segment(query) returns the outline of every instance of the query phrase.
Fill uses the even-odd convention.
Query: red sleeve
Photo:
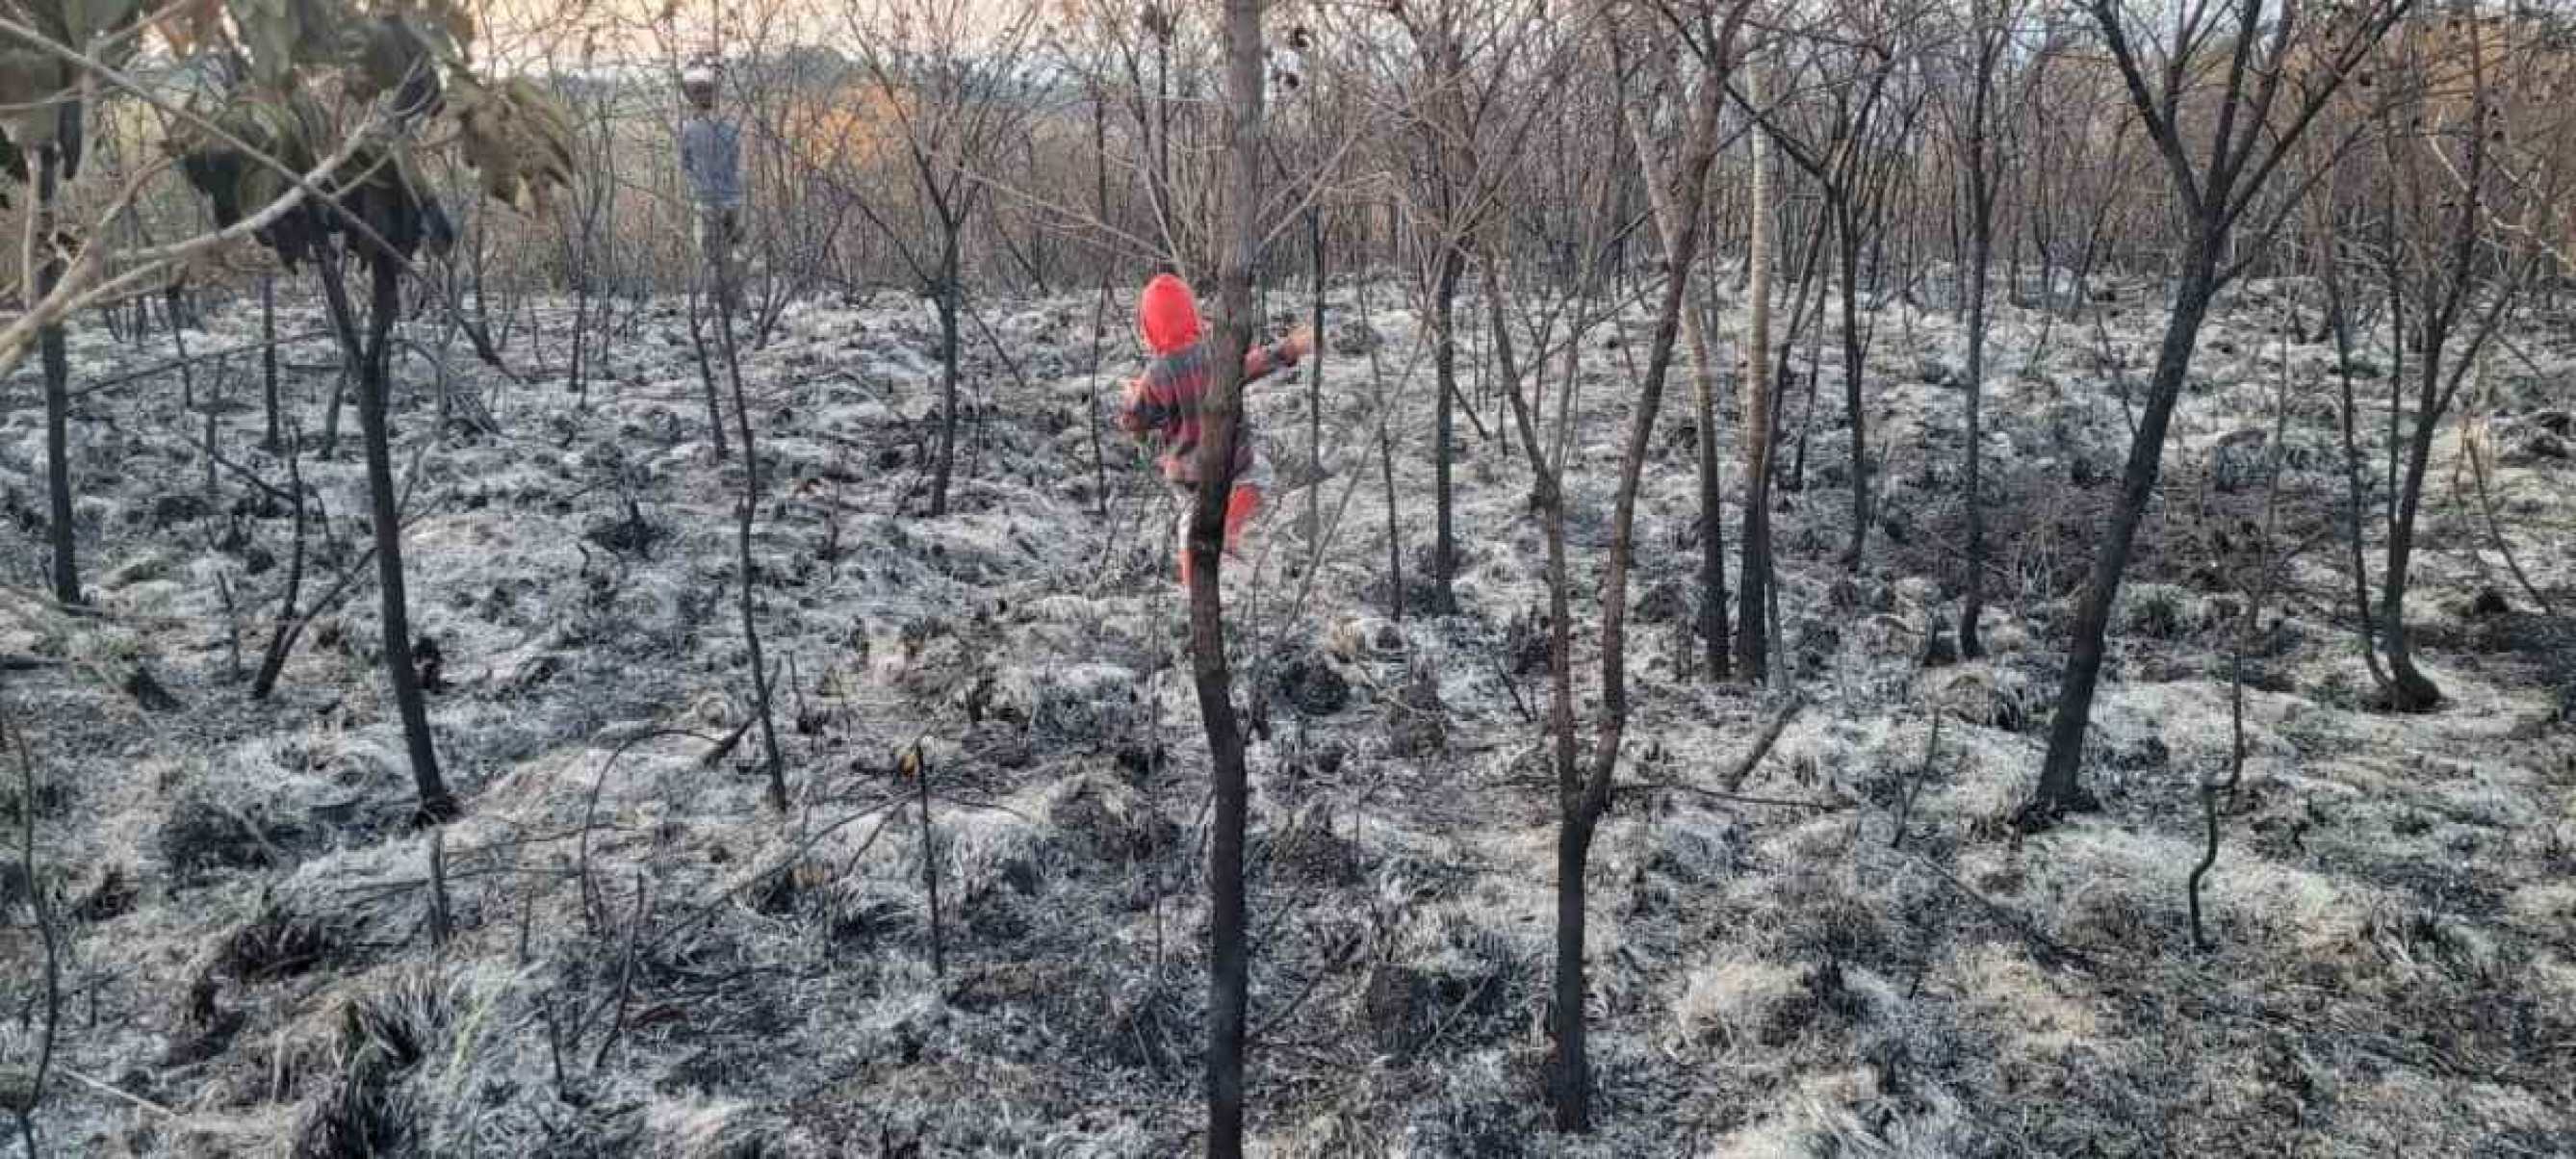
[[[1267,376],[1284,365],[1294,365],[1280,362],[1275,356],[1269,343],[1255,343],[1247,350],[1244,363],[1243,381],[1249,383]]]
[[[1140,376],[1128,384],[1122,393],[1121,402],[1116,415],[1116,422],[1120,429],[1131,435],[1141,435],[1158,425],[1150,421],[1147,412],[1153,402],[1148,377]]]

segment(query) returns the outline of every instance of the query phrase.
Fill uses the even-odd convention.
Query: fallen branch
[[[1751,748],[1729,772],[1722,782],[1725,791],[1731,793],[1735,791],[1773,748],[1787,725],[1804,707],[1804,697],[1793,695],[1771,718]]]
[[[744,721],[715,743],[698,761],[702,768],[717,768],[737,747],[754,723],[754,719],[747,716]]]
[[[329,337],[333,332],[326,329],[282,337],[274,342],[262,341],[233,346],[156,364],[93,382],[71,392],[69,398],[76,400],[162,374],[228,358],[240,354],[258,352],[271,347]],[[328,369],[337,370],[336,364]]]
[[[58,1073],[99,1093],[115,1097],[136,1107],[170,1119],[176,1119],[181,1117],[177,1111],[75,1070],[67,1068],[58,1068]]]
[[[2053,957],[2089,970],[2095,966],[2089,956],[2044,934],[2024,915],[1986,896],[1928,858],[1914,851],[1890,850],[1896,854],[1929,871],[1956,891],[1977,904],[1999,923],[2023,938],[2039,951],[2043,960]]]
[[[1849,811],[1857,806],[1849,800],[1817,801],[1766,797],[1717,791],[1675,781],[1645,781],[1614,785],[1614,792],[1635,792],[1668,791],[1684,793],[1701,798],[1732,803],[1807,809],[1820,812]]]
[[[792,869],[805,854],[829,836],[858,821],[900,806],[903,802],[899,794],[867,809],[848,815],[817,831],[797,843],[784,855],[762,870],[739,880],[706,900],[664,930],[646,948],[647,953],[653,952],[676,935],[707,919],[722,905],[751,887],[764,883]]]

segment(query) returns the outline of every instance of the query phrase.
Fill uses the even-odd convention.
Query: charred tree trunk
[[[783,762],[774,726],[772,689],[756,621],[757,570],[752,548],[752,534],[761,498],[761,469],[749,416],[747,393],[740,367],[733,304],[736,299],[730,265],[718,272],[717,313],[718,333],[732,394],[744,475],[744,492],[736,523],[740,610],[755,698],[754,708],[761,729],[769,806],[784,815],[788,808]]]
[[[2415,665],[2406,620],[2405,602],[2409,587],[2415,532],[2433,439],[2441,408],[2441,338],[2429,334],[2418,371],[2421,382],[2415,421],[2404,451],[2403,482],[2391,499],[2396,506],[2387,548],[2379,612],[2390,680],[2390,708],[2402,712],[2429,712],[2444,701],[2440,689]]]
[[[264,700],[272,693],[306,618],[298,610],[307,557],[307,491],[301,471],[301,442],[300,433],[280,449],[286,460],[293,505],[293,536],[287,574],[279,606],[277,623],[250,690],[250,700]]]
[[[1844,561],[1847,570],[1857,572],[1862,566],[1870,523],[1871,491],[1866,433],[1867,419],[1863,399],[1865,355],[1859,317],[1859,261],[1863,244],[1858,208],[1846,202],[1836,210],[1841,222],[1837,228],[1840,293],[1840,335],[1844,366],[1844,385],[1847,419],[1850,427],[1852,540]]]
[[[39,338],[47,428],[48,532],[51,560],[50,576],[55,600],[66,605],[82,604],[76,557],[76,532],[68,445],[69,371],[64,331],[60,325],[42,327]],[[35,151],[35,231],[44,255],[36,269],[34,301],[52,292],[65,270],[54,240],[54,221],[61,163],[60,149],[49,144]]]
[[[2366,560],[2363,515],[2366,502],[2358,430],[2359,411],[2354,368],[2354,340],[2350,312],[2344,307],[2340,279],[2331,256],[2326,261],[2325,285],[2329,296],[2328,317],[2336,347],[2339,394],[2339,422],[2346,487],[2345,529],[2352,590],[2355,627],[2368,672],[2383,695],[2391,691],[2394,683],[2380,662]]]
[[[728,456],[727,436],[720,392],[704,333],[704,296],[692,290],[689,304],[689,322],[692,345],[702,382],[709,418],[709,438],[715,461],[722,464]],[[710,257],[707,264],[712,276],[721,277],[716,271],[715,259]]]
[[[1432,612],[1445,615],[1456,611],[1454,588],[1456,553],[1454,525],[1453,467],[1455,452],[1455,401],[1458,395],[1456,365],[1455,300],[1467,257],[1463,249],[1453,245],[1443,248],[1433,296],[1435,343],[1434,353],[1437,399],[1435,405],[1436,529],[1432,573]]]
[[[1576,804],[1583,773],[1578,764],[1571,666],[1571,582],[1566,545],[1562,477],[1583,347],[1584,302],[1603,273],[1597,251],[1586,263],[1578,292],[1572,333],[1563,345],[1564,379],[1555,398],[1557,410],[1551,451],[1540,435],[1534,407],[1525,394],[1505,316],[1503,285],[1490,254],[1484,266],[1484,284],[1502,383],[1533,474],[1533,503],[1541,513],[1547,551],[1550,704],[1546,727],[1563,808]],[[1558,841],[1557,941],[1554,990],[1548,1009],[1548,1030],[1558,1050],[1549,1070],[1549,1096],[1560,1112],[1575,1107],[1578,1122],[1587,1121],[1589,1088],[1585,1028],[1581,1008],[1584,968],[1582,949],[1587,914],[1581,882],[1593,828],[1577,808],[1561,823]],[[1541,350],[1528,377],[1543,395],[1546,353]]]
[[[264,449],[271,454],[279,454],[283,446],[279,392],[279,364],[275,326],[274,276],[262,275],[260,282],[261,311],[263,399],[265,419]]]
[[[2061,813],[2092,808],[2094,801],[2081,785],[2081,765],[2090,711],[2104,658],[2107,628],[2139,526],[2154,495],[2165,441],[2218,280],[2220,229],[2202,227],[2191,247],[2153,374],[2139,428],[2132,441],[2111,526],[2105,531],[2075,625],[2037,795],[2024,811],[2025,820],[2036,821]]]
[[[1986,556],[1986,527],[1982,499],[1982,398],[1984,389],[1987,312],[1991,247],[1991,211],[1972,210],[1970,271],[1967,309],[1965,494],[1967,539],[1964,590],[1958,625],[1960,655],[1972,661],[1985,655],[1979,627],[1984,603]],[[1982,194],[1985,178],[1980,164],[1970,179]]]
[[[1986,529],[1982,498],[1982,398],[1984,391],[1994,204],[1991,146],[1987,114],[2004,33],[1981,21],[1978,30],[1966,146],[1967,176],[1968,275],[1965,419],[1966,557],[1963,599],[1958,621],[1958,647],[1962,657],[1973,660],[1985,655],[1979,627],[1985,597]]]
[[[1245,1033],[1248,1002],[1247,906],[1243,862],[1248,795],[1244,742],[1231,697],[1221,586],[1224,514],[1234,475],[1244,363],[1254,324],[1251,284],[1259,226],[1259,171],[1263,140],[1263,53],[1259,0],[1225,0],[1224,33],[1227,84],[1225,216],[1219,241],[1219,311],[1215,329],[1215,380],[1203,405],[1198,487],[1188,543],[1193,565],[1188,596],[1193,678],[1212,760],[1213,828],[1210,850],[1210,994],[1206,1072],[1208,1127],[1206,1154],[1213,1159],[1233,1159],[1243,1154]]]
[[[1324,336],[1324,318],[1327,283],[1327,253],[1321,206],[1312,206],[1307,213],[1312,262],[1312,277],[1309,327],[1316,340],[1309,353],[1306,380],[1309,417],[1309,469],[1317,475],[1316,483],[1307,488],[1307,522],[1310,553],[1309,569],[1321,566],[1323,522],[1321,474],[1323,469],[1321,408],[1323,369],[1328,343]]]
[[[934,519],[947,513],[955,459],[955,447],[959,418],[959,388],[960,238],[962,222],[944,222],[939,284],[935,289],[941,332],[941,413],[936,463],[934,468],[929,513]]]
[[[1550,1083],[1556,1128],[1563,1133],[1589,1131],[1591,1081],[1585,1033],[1586,962],[1584,954],[1586,915],[1585,865],[1598,821],[1607,808],[1627,722],[1624,645],[1628,579],[1638,496],[1665,381],[1669,374],[1687,302],[1687,284],[1702,240],[1707,177],[1715,159],[1718,115],[1724,98],[1723,66],[1712,66],[1693,115],[1678,176],[1677,231],[1668,255],[1672,272],[1665,285],[1616,494],[1601,612],[1601,713],[1589,770],[1579,784],[1561,771],[1557,880],[1556,974],[1551,1005],[1555,1053]]]
[[[388,409],[391,329],[399,311],[401,262],[394,254],[371,251],[367,257],[371,288],[371,311],[358,380],[358,406],[369,488],[381,604],[382,647],[419,798],[419,815],[436,824],[458,815],[457,803],[446,788],[438,765],[409,629],[398,495],[391,462]],[[346,298],[336,254],[321,259],[326,293],[341,299],[345,314]]]
[[[1681,318],[1682,339],[1689,347],[1693,363],[1697,477],[1700,510],[1699,627],[1710,680],[1731,680],[1727,602],[1723,557],[1721,475],[1716,447],[1716,371],[1699,309],[1686,301]],[[1644,121],[1631,105],[1623,110],[1633,143],[1648,174],[1647,186],[1661,239],[1668,255],[1677,247],[1681,230],[1669,188],[1659,178],[1660,167],[1653,161],[1652,138]]]

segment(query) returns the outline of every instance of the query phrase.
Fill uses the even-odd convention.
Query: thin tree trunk
[[[358,386],[358,406],[365,454],[379,578],[384,656],[419,797],[420,816],[434,824],[457,816],[458,806],[446,787],[439,769],[415,662],[408,620],[397,491],[390,459],[388,406],[390,333],[400,305],[400,263],[393,254],[369,253],[367,262],[371,277],[371,313]],[[322,266],[326,292],[346,303],[337,261],[326,258]]]
[[[2105,655],[2108,625],[2138,529],[2153,498],[2164,443],[2218,279],[2218,231],[2201,222],[2189,255],[2150,385],[2147,403],[2124,470],[2119,504],[2099,546],[2091,578],[2079,609],[2037,794],[2024,811],[2024,819],[2034,823],[2058,813],[2090,808],[2094,801],[2081,785],[2081,764],[2091,708]]]
[[[326,308],[342,349],[343,365],[333,384],[326,408],[319,455],[324,460],[335,458],[343,400],[351,377],[365,361],[358,339],[358,324],[346,293],[344,275],[340,265],[341,251],[326,243],[315,261],[324,282]],[[341,286],[336,292],[332,287],[335,283]]]
[[[1225,224],[1221,235],[1214,381],[1202,409],[1199,479],[1188,546],[1193,564],[1189,595],[1193,677],[1212,760],[1213,828],[1210,852],[1210,996],[1206,1066],[1209,1159],[1236,1159],[1243,1154],[1245,1028],[1248,1003],[1247,903],[1243,859],[1248,794],[1244,744],[1231,696],[1221,586],[1224,515],[1234,475],[1244,361],[1254,326],[1251,287],[1260,204],[1259,169],[1263,139],[1263,55],[1259,0],[1226,0],[1224,29],[1227,69]]]
[[[942,399],[937,458],[934,470],[929,513],[934,518],[946,515],[954,467],[956,435],[959,421],[958,387],[959,383],[959,235],[962,223],[945,223],[937,304],[941,328]]]
[[[1464,269],[1464,250],[1444,242],[1434,289],[1433,310],[1435,384],[1435,480],[1436,530],[1432,571],[1432,608],[1435,614],[1455,613],[1454,577],[1456,562],[1454,519],[1453,466],[1455,451],[1455,401],[1457,394],[1455,322],[1455,297]]]
[[[1393,469],[1392,423],[1381,422],[1376,426],[1382,486],[1385,502],[1389,572],[1389,617],[1400,623],[1404,617],[1405,603],[1398,497]],[[1389,405],[1386,396],[1387,389],[1376,350],[1372,347],[1370,354],[1373,381],[1379,394],[1381,408]],[[1364,328],[1373,325],[1369,307],[1367,282],[1363,279],[1358,290],[1360,321]]]
[[[923,845],[923,874],[928,910],[934,980],[945,980],[944,935],[941,918],[938,842],[931,811],[931,766],[927,756],[917,748],[911,753]]]
[[[1867,418],[1863,401],[1864,352],[1858,314],[1860,238],[1856,211],[1847,206],[1837,210],[1841,221],[1838,232],[1841,291],[1840,303],[1845,399],[1850,430],[1853,533],[1844,563],[1847,569],[1857,573],[1863,563],[1869,528],[1871,491],[1866,434]]]
[[[2442,336],[2428,336],[2418,375],[2423,379],[2412,436],[2406,443],[2403,483],[2394,496],[2395,514],[2387,549],[2379,612],[2391,680],[2391,707],[2404,712],[2426,712],[2442,704],[2442,692],[2414,663],[2405,614],[2405,601],[2409,586],[2414,537],[2433,436],[2438,423]]]
[[[1555,1049],[1549,1078],[1556,1130],[1581,1133],[1590,1129],[1590,1073],[1588,1063],[1585,942],[1587,934],[1587,893],[1583,883],[1595,823],[1575,800],[1567,800],[1556,844],[1556,919],[1553,991],[1548,1009]]]
[[[720,393],[704,334],[703,296],[692,290],[688,307],[691,341],[702,381],[709,417],[709,437],[716,463],[724,463],[728,454],[727,439]],[[715,270],[715,259],[709,258],[708,269]],[[720,271],[713,276],[722,277]]]
[[[765,662],[755,614],[756,566],[752,550],[752,533],[761,499],[761,468],[749,418],[747,394],[740,366],[734,326],[732,274],[729,267],[719,271],[716,296],[718,332],[732,393],[745,482],[743,500],[737,514],[737,567],[740,574],[740,608],[764,749],[768,804],[783,815],[789,807],[783,762],[775,730],[770,674]]]
[[[1107,114],[1106,103],[1096,85],[1092,91],[1095,215],[1104,225],[1111,221],[1107,177],[1108,157],[1105,138]],[[1091,353],[1088,371],[1096,387],[1102,361],[1109,297],[1109,272],[1113,256],[1104,244],[1094,259],[1100,263],[1098,288],[1092,330]],[[1101,408],[1096,399],[1090,405],[1089,430],[1095,463],[1095,487],[1100,518],[1105,522],[1110,516],[1109,486],[1101,421]]]
[[[1586,892],[1583,874],[1593,833],[1607,806],[1627,723],[1628,706],[1624,656],[1627,591],[1638,495],[1664,385],[1669,373],[1687,304],[1687,286],[1702,238],[1707,177],[1715,159],[1718,114],[1723,97],[1722,68],[1706,80],[1691,125],[1679,177],[1681,199],[1673,219],[1680,225],[1668,258],[1672,269],[1664,290],[1616,494],[1601,612],[1602,708],[1588,777],[1579,785],[1561,776],[1557,879],[1557,944],[1553,1010],[1556,1047],[1552,1084],[1555,1128],[1564,1133],[1590,1129],[1590,1074],[1585,1035],[1586,964],[1584,957]]]
[[[2361,453],[2358,441],[2358,401],[2352,363],[2354,354],[2350,314],[2341,303],[2340,278],[2329,266],[2326,281],[2329,300],[2328,314],[2337,350],[2337,375],[2340,392],[2338,416],[2343,447],[2347,497],[2345,516],[2346,543],[2354,597],[2355,626],[2366,665],[2376,687],[2387,694],[2394,686],[2379,659],[2366,559],[2363,520],[2365,502]]]
[[[2201,859],[2192,869],[2187,880],[2188,914],[2195,948],[2204,951],[2212,947],[2205,933],[2201,896],[2204,879],[2217,860],[2220,844],[2219,816],[2216,786],[2203,778],[2197,791],[2205,825],[2205,849]],[[2242,688],[2240,671],[2236,686],[2239,696]]]
[[[591,309],[591,281],[588,268],[591,249],[588,236],[589,225],[586,216],[580,235],[567,234],[567,264],[573,291],[575,308],[571,330],[571,348],[568,367],[568,389],[576,395],[577,408],[586,410],[588,405],[586,370],[586,351]]]
[[[280,600],[277,623],[251,687],[250,698],[255,701],[264,700],[272,693],[305,620],[297,610],[306,564],[307,526],[307,495],[301,471],[301,440],[300,435],[283,446],[293,498],[293,539],[284,591]]]
[[[1702,638],[1710,680],[1723,681],[1732,679],[1727,603],[1723,557],[1721,475],[1716,447],[1716,371],[1699,309],[1686,305],[1681,316],[1682,336],[1693,357],[1697,476],[1701,519],[1699,630]],[[1681,231],[1670,190],[1654,158],[1651,135],[1632,104],[1622,107],[1633,144],[1647,173],[1646,184],[1666,253],[1675,251]]]
[[[1750,308],[1743,392],[1744,426],[1742,441],[1746,475],[1746,509],[1738,587],[1742,603],[1735,640],[1738,665],[1745,680],[1760,682],[1767,672],[1766,589],[1770,566],[1770,462],[1774,439],[1771,388],[1772,212],[1767,140],[1758,131],[1748,137],[1752,160],[1748,272]],[[1749,68],[1745,80],[1748,100],[1758,105],[1763,98],[1761,69]]]
[[[1312,252],[1312,277],[1309,330],[1314,337],[1313,348],[1309,351],[1306,377],[1309,417],[1309,469],[1319,476],[1307,492],[1307,525],[1312,546],[1309,570],[1320,567],[1323,545],[1322,489],[1319,478],[1323,469],[1321,408],[1323,371],[1327,344],[1324,335],[1324,317],[1327,286],[1327,252],[1320,205],[1308,208],[1309,235]]]
[[[48,530],[51,550],[51,578],[55,600],[66,605],[82,604],[76,558],[77,540],[68,447],[69,371],[64,330],[58,325],[44,327],[39,334],[47,429]],[[63,264],[53,238],[60,165],[59,149],[50,145],[36,149],[34,165],[37,171],[34,232],[45,255],[35,272],[36,286],[31,302],[52,292],[63,273]]]
[[[1958,622],[1958,645],[1961,656],[1974,661],[1985,654],[1979,627],[1984,601],[1986,559],[1986,529],[1982,498],[1982,403],[1985,386],[1985,356],[1988,333],[1988,306],[1994,209],[1987,130],[1987,107],[1992,87],[1995,58],[2003,49],[1985,41],[1991,33],[1980,27],[1967,149],[1969,189],[1968,218],[1969,247],[1967,308],[1965,497],[1967,533],[1964,591]]]
[[[263,274],[260,280],[261,311],[263,396],[265,415],[264,449],[271,454],[279,453],[283,445],[279,393],[279,364],[275,325],[274,276]]]

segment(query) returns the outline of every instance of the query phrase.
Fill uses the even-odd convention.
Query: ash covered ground
[[[432,944],[430,862],[380,665],[355,417],[334,458],[315,448],[334,355],[325,339],[290,344],[285,374],[316,498],[302,603],[353,574],[263,702],[246,696],[293,551],[282,456],[261,448],[256,357],[165,373],[98,387],[75,406],[78,520],[94,614],[42,600],[43,418],[33,387],[12,381],[0,453],[9,709],[37,764],[38,794],[0,787],[10,841],[33,809],[38,880],[64,916],[66,1006],[40,1126],[59,1154],[1176,1155],[1198,1145],[1207,774],[1170,559],[1171,502],[1136,451],[1094,420],[1136,362],[1116,307],[1097,375],[1090,295],[984,303],[970,342],[952,510],[926,515],[938,329],[918,302],[796,303],[743,359],[766,480],[752,548],[793,808],[765,809],[750,707],[732,519],[743,459],[715,460],[682,303],[623,303],[581,393],[568,388],[570,306],[549,302],[507,336],[519,384],[478,366],[434,318],[407,326],[396,419],[413,624],[439,656],[431,719],[464,816],[439,836],[453,938]],[[2446,707],[2421,717],[2375,713],[2353,630],[2332,344],[2316,343],[2313,287],[2254,282],[2229,295],[2205,339],[2118,617],[2087,770],[2105,809],[2026,838],[2007,822],[2035,778],[2070,620],[2164,317],[2152,287],[2125,284],[2070,313],[2004,308],[1990,361],[1991,659],[1927,668],[1927,627],[1954,614],[1962,573],[1963,339],[1941,302],[1878,302],[1868,388],[1878,506],[1865,569],[1846,572],[1851,481],[1837,370],[1791,387],[1783,455],[1804,457],[1803,486],[1779,496],[1781,658],[1807,702],[1738,794],[1624,790],[1593,851],[1590,1002],[1600,1130],[1572,1140],[1545,1131],[1541,1030],[1552,935],[1554,799],[1544,777],[1544,544],[1482,326],[1461,356],[1458,614],[1429,615],[1431,373],[1418,314],[1390,282],[1334,289],[1318,415],[1301,376],[1253,388],[1260,437],[1290,481],[1228,586],[1239,695],[1252,710],[1253,1145],[1278,1155],[2576,1154],[2576,626],[2576,465],[2567,459],[2576,325],[2520,326],[2437,444],[2412,619]],[[1775,711],[1773,698],[1690,671],[1698,528],[1687,360],[1668,389],[1640,507],[1625,781],[1715,786]],[[1652,320],[1638,306],[1584,338],[1570,493],[1578,695],[1589,714],[1611,492]],[[2206,894],[2214,949],[2191,947],[2184,884],[2204,839],[2195,785],[2228,764],[2231,660],[2245,640],[2249,758]],[[0,1060],[31,1058],[41,959],[16,858],[0,876]],[[91,325],[74,334],[75,391],[172,358],[167,334],[129,345]],[[2274,461],[2284,584],[2249,634],[2245,528],[2261,523]],[[1406,590],[1391,591],[1378,430],[1390,432]],[[256,311],[227,309],[185,337],[201,353],[256,341]],[[918,744],[930,771],[931,839],[896,755]],[[924,846],[938,874],[944,972],[934,973]],[[2367,350],[2360,388],[2384,407],[2389,357]],[[2490,522],[2460,440],[2488,449]],[[1720,287],[1721,351],[1733,350],[1743,302]],[[1740,495],[1732,402],[1718,432]]]

